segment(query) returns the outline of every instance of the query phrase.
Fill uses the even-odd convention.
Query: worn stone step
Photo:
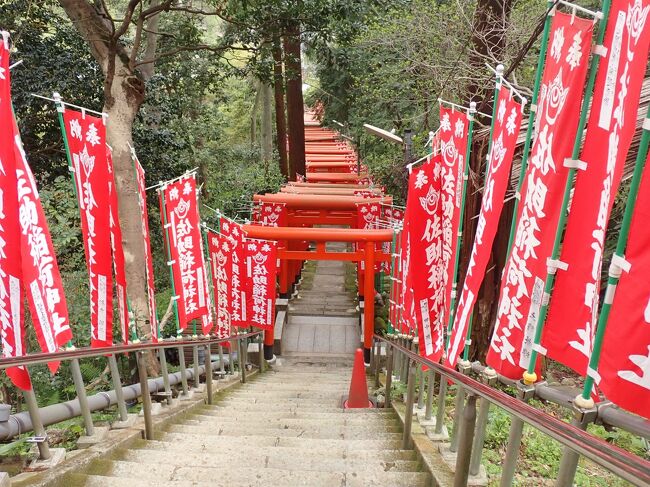
[[[303,419],[309,420],[326,421],[344,420],[348,422],[363,422],[368,420],[386,422],[396,421],[397,417],[391,410],[366,410],[366,414],[360,414],[358,409],[356,413],[348,413],[349,410],[342,410],[340,409],[333,413],[319,411],[307,412],[299,411],[293,412],[270,410],[261,415],[256,411],[241,412],[221,409],[216,409],[212,406],[205,406],[197,410],[193,413],[204,417],[228,418],[233,420],[254,421],[264,418],[267,420],[294,419],[298,420]]]
[[[340,435],[345,434],[347,435],[356,432],[364,433],[368,431],[373,431],[389,433],[397,433],[401,432],[401,428],[396,423],[374,422],[368,421],[364,423],[350,423],[352,424],[330,422],[326,424],[319,420],[294,420],[264,421],[262,417],[258,422],[238,422],[224,421],[212,419],[211,421],[204,418],[195,418],[191,417],[184,420],[182,426],[202,426],[206,428],[206,432],[214,430],[225,431],[232,431],[240,428],[241,434],[246,434],[246,431],[265,430],[279,430],[317,431],[327,430]]]
[[[251,397],[258,398],[261,400],[286,399],[315,399],[330,398],[334,392],[345,391],[346,388],[339,386],[337,387],[328,387],[327,390],[317,390],[297,391],[293,390],[285,391],[280,390],[266,391],[263,389],[252,389],[246,390],[240,389],[229,394],[228,397],[239,398],[247,398]]]
[[[316,450],[340,449],[355,450],[382,450],[386,449],[393,450],[400,449],[402,444],[401,435],[396,435],[400,439],[321,439],[293,437],[248,436],[226,437],[229,445],[253,445],[271,447],[275,446],[305,448]],[[158,440],[179,444],[185,443],[184,448],[191,448],[191,444],[196,448],[205,447],[206,451],[220,448],[225,442],[224,438],[217,435],[206,435],[199,433],[160,432]]]
[[[225,405],[242,404],[267,404],[271,403],[278,406],[289,405],[298,405],[309,406],[328,405],[331,407],[335,407],[338,403],[340,398],[330,396],[329,398],[292,398],[288,397],[282,398],[261,397],[249,396],[228,396],[218,402],[221,404]]]
[[[292,415],[270,411],[262,414],[247,414],[249,415],[237,414],[236,416],[223,414],[217,415],[195,413],[188,417],[188,419],[206,422],[214,421],[219,423],[252,424],[264,425],[277,424],[305,425],[305,426],[326,424],[335,426],[339,425],[360,425],[364,424],[392,426],[397,424],[394,418],[387,418],[380,416],[376,416],[366,415],[362,416],[348,415],[335,415],[315,417],[306,414]]]
[[[264,436],[268,437],[285,438],[340,439],[340,440],[353,439],[361,440],[372,439],[376,440],[399,441],[402,437],[401,433],[395,432],[386,432],[380,428],[364,426],[360,427],[346,427],[342,430],[326,426],[321,428],[312,429],[306,428],[264,428],[259,426],[247,427],[243,425],[233,425],[222,426],[207,424],[195,424],[185,423],[183,424],[170,425],[164,429],[168,432],[220,437],[239,437],[244,436],[255,437]]]
[[[226,455],[234,459],[241,458],[247,458],[254,455],[262,449],[263,453],[272,456],[278,456],[288,458],[299,458],[303,457],[359,460],[398,461],[414,461],[418,458],[413,450],[381,449],[350,449],[346,447],[312,448],[306,450],[296,447],[277,446],[254,443],[243,444],[235,442],[230,439],[227,443],[222,441],[217,449],[210,450],[210,454],[218,453]],[[160,451],[167,452],[171,455],[179,453],[179,443],[156,440],[138,440],[133,444],[133,449],[123,451],[140,451],[155,452]],[[205,456],[208,446],[185,443],[184,446],[192,447],[183,449],[184,453],[200,456]]]
[[[207,467],[221,465],[231,465],[243,462],[251,466],[259,465],[271,468],[294,470],[299,463],[300,470],[309,471],[354,472],[363,468],[370,469],[378,469],[384,471],[399,471],[406,472],[418,470],[419,466],[418,461],[389,458],[366,457],[362,458],[337,458],[323,456],[322,452],[294,452],[297,456],[289,456],[286,451],[275,451],[281,449],[269,448],[250,450],[243,454],[224,453],[220,451],[212,452],[209,456],[202,452],[179,451],[141,450],[127,450],[118,452],[117,456],[120,461],[135,462],[143,464],[169,464],[199,467]]]
[[[340,407],[324,407],[326,406],[320,407],[316,405],[308,406],[298,406],[294,404],[270,407],[266,404],[253,404],[239,403],[235,405],[222,405],[216,410],[231,414],[240,413],[254,413],[262,415],[266,411],[276,411],[290,414],[295,412],[307,414],[320,412],[327,413],[338,413],[342,411]]]

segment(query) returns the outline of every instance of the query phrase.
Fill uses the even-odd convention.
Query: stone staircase
[[[166,486],[179,487],[205,485],[234,487],[241,486],[429,486],[431,481],[430,474],[422,472],[414,450],[401,450],[401,424],[393,410],[344,410],[340,408],[341,398],[348,390],[351,371],[351,360],[316,362],[311,359],[280,359],[273,369],[228,392],[212,406],[200,405],[179,421],[167,425],[154,441],[138,440],[128,448],[116,451],[110,458],[93,462],[84,473],[69,474],[59,485],[67,487],[71,485],[105,487]]]

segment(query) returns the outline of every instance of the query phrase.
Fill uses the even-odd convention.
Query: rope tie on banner
[[[563,166],[567,168],[572,169],[586,170],[587,168],[587,162],[578,159],[566,158],[565,158],[563,162]]]
[[[566,271],[568,268],[568,263],[565,262],[558,259],[547,258],[547,273],[550,275],[555,275],[557,272],[557,270],[561,270]]]
[[[650,131],[650,118],[645,118],[642,124],[642,129],[645,130]]]
[[[510,90],[511,97],[514,93],[524,105],[527,100],[525,96],[503,77],[504,70],[503,65],[499,64],[496,68],[492,68],[487,62],[486,67],[493,73],[497,76],[497,89],[500,89],[503,84]]]
[[[595,45],[592,49],[592,54],[601,57],[605,58],[606,57],[608,53],[608,48],[603,45],[598,44],[600,45]]]
[[[538,105],[533,103],[531,103],[530,108],[529,108],[531,112],[536,113],[537,111]]]
[[[594,383],[598,386],[601,380],[601,377],[597,370],[594,369],[588,366],[587,371],[587,376],[591,377],[594,381]]]
[[[546,356],[547,352],[547,349],[540,344],[536,343],[535,342],[532,346],[532,350],[536,351],[537,353],[541,355]]]
[[[521,193],[519,191],[515,191],[514,195],[514,199],[516,199],[518,201],[522,200],[521,199]]]
[[[542,296],[541,305],[544,306],[548,306],[550,302],[550,294],[546,292],[543,292]]]
[[[621,278],[622,272],[630,273],[629,272],[631,268],[631,263],[624,258],[626,257],[614,254],[611,260],[608,272],[610,277],[617,279]]]
[[[472,340],[470,339],[466,339],[465,341],[465,345],[468,346],[470,346],[472,344]]]
[[[168,262],[167,260],[167,265],[170,266],[171,266],[177,262],[174,260],[169,260]]]
[[[171,297],[171,300],[176,301],[180,299],[180,295],[175,295]]]
[[[1,36],[2,35],[4,46],[6,50],[9,50],[9,41],[10,35],[8,31],[4,31],[4,30],[0,32]]]

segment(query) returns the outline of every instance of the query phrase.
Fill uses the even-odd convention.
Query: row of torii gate
[[[364,271],[358,274],[359,299],[364,301],[363,314],[363,344],[365,360],[369,363],[374,329],[375,263],[390,262],[391,255],[381,243],[393,241],[394,232],[393,228],[375,229],[358,229],[357,204],[368,203],[392,204],[392,197],[385,195],[383,190],[373,186],[365,166],[360,164],[355,150],[338,132],[321,126],[309,111],[305,115],[305,152],[307,173],[302,181],[289,182],[277,193],[268,193],[254,196],[254,204],[271,203],[283,203],[287,210],[286,226],[243,225],[247,237],[278,241],[279,275],[279,290],[281,298],[288,298],[299,278],[303,263],[307,260],[332,260],[356,262],[358,270],[363,266]],[[270,361],[273,357],[274,331],[266,331],[264,341],[265,358]],[[327,249],[327,242],[345,242],[354,244],[351,251],[332,251]],[[310,250],[310,242],[315,242],[315,250]]]

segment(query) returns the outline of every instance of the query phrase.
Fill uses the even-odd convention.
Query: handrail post
[[[454,487],[463,487],[467,485],[469,476],[469,472],[476,418],[476,404],[478,396],[470,392],[467,396],[467,402],[463,409],[462,418],[458,435],[458,445],[459,449],[456,458],[456,463],[454,477]]]
[[[179,359],[179,363],[181,376],[182,396],[189,396],[187,377],[186,372],[185,360],[184,347],[179,345],[178,349]]]
[[[142,404],[145,426],[145,440],[154,440],[153,429],[153,422],[151,408],[151,398],[149,394],[148,380],[143,350],[136,352],[136,357],[139,379],[141,390]]]
[[[405,409],[404,429],[403,434],[402,449],[410,449],[413,411],[415,388],[415,380],[416,370],[414,362],[409,368],[407,387],[406,410]]]
[[[207,404],[212,406],[213,402],[213,386],[212,367],[212,363],[210,351],[210,345],[208,344],[205,346],[204,361],[206,380],[206,384]]]
[[[580,456],[577,452],[564,446],[555,487],[569,487],[573,486],[576,472]],[[571,424],[585,431],[588,424],[594,421],[597,415],[597,410],[595,407],[590,409],[584,409],[574,406],[574,417]]]
[[[417,364],[418,376],[418,382],[419,384],[417,410],[423,410],[425,406],[425,385],[426,377],[423,368],[423,364]]]
[[[225,374],[225,369],[224,358],[223,347],[220,343],[218,346],[218,350],[220,367],[220,371],[222,375],[222,379]]]
[[[165,349],[161,347],[158,349],[159,353],[159,359],[161,367],[161,373],[163,380],[164,389],[166,396],[166,403],[168,406],[172,404],[172,396],[171,389],[168,372],[168,367],[165,354]]]
[[[470,475],[473,476],[479,475],[481,466],[482,452],[484,445],[486,430],[491,404],[486,398],[480,400],[480,407],[472,451],[470,466]],[[486,367],[481,375],[482,382],[492,387],[496,385],[497,379],[496,371],[490,367]]]
[[[244,348],[243,341],[240,336],[237,340],[238,352],[239,365],[240,371],[241,383],[246,383],[246,368],[244,360],[243,348]]]
[[[128,420],[128,414],[124,398],[120,376],[116,358],[114,354],[108,356],[108,362],[116,397],[120,421],[124,422]]]
[[[435,385],[435,377],[436,377],[434,369],[430,368],[428,372],[428,382],[426,403],[425,416],[425,421],[430,421],[432,417],[433,401],[433,397]]]
[[[392,373],[393,367],[393,348],[392,344],[387,342],[387,351],[386,358],[387,356],[386,369],[385,394],[385,408],[389,408],[391,404]]]
[[[513,416],[511,422],[507,448],[502,470],[502,474],[500,482],[500,487],[510,487],[512,484],[516,468],[522,437],[524,422],[517,417]],[[525,385],[521,380],[517,385],[517,397],[522,401],[526,402],[534,396],[534,386]]]
[[[91,437],[94,433],[94,427],[90,411],[87,400],[87,397],[78,359],[71,359],[70,367],[75,387],[80,408],[84,423],[86,435]]]
[[[393,355],[394,359],[393,368],[395,371],[395,377],[397,380],[401,380],[400,375],[402,367],[401,365],[402,361],[402,355],[399,350],[395,350],[395,352]],[[403,336],[400,332],[394,336],[394,342],[398,345],[403,345]]]
[[[439,390],[438,397],[438,401],[436,414],[435,435],[442,435],[443,431],[444,419],[446,406],[447,380],[441,373],[440,380]]]
[[[193,345],[192,349],[193,355],[193,377],[194,381],[193,388],[197,390],[200,388],[199,359],[198,349],[198,345]]]
[[[375,388],[379,388],[381,384],[379,378],[381,366],[381,341],[377,340],[374,347],[375,351],[374,358],[374,376]]]
[[[36,397],[33,389],[32,389],[22,391],[28,410],[31,421],[34,434],[37,437],[43,438],[43,441],[38,441],[37,445],[39,452],[39,460],[49,460],[51,457],[51,453],[49,447],[49,443],[45,429],[42,422]]]
[[[258,334],[258,346],[259,366],[259,370],[260,374],[263,374],[265,370],[265,365],[264,340],[262,334],[260,334],[262,333]]]
[[[458,445],[460,425],[463,414],[463,410],[465,406],[465,399],[467,392],[461,384],[457,384],[457,393],[455,405],[455,411],[450,442],[449,450],[455,454],[458,450]],[[461,360],[458,364],[458,370],[465,375],[468,375],[471,371],[471,365],[469,361]]]

